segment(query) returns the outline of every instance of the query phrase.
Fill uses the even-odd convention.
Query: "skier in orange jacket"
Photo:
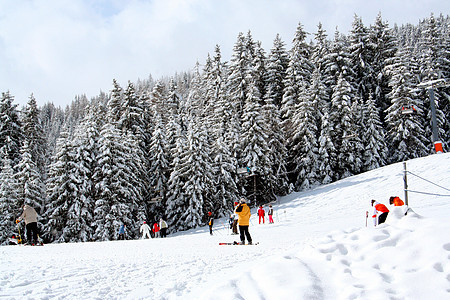
[[[394,206],[403,206],[404,204],[404,202],[397,196],[391,196],[389,200],[390,205],[394,204]]]
[[[374,208],[374,212],[372,218],[374,218],[374,223],[376,222],[376,218],[379,211],[381,213],[378,218],[378,225],[384,223],[388,215],[389,211],[387,207],[383,204],[380,203],[375,200],[371,200],[371,203]]]

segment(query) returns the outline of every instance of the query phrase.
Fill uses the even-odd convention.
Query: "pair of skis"
[[[220,242],[219,245],[257,245],[260,243],[258,242],[250,244],[243,244],[239,242],[235,241],[233,242]]]

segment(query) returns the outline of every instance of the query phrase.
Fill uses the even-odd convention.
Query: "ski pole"
[[[368,218],[368,211],[366,211],[366,226],[367,228]]]

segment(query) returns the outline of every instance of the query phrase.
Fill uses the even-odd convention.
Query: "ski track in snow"
[[[372,226],[370,199],[380,199],[385,205],[390,194],[403,195],[402,164],[395,164],[308,191],[288,195],[275,204],[275,224],[258,224],[256,211],[252,210],[250,229],[255,246],[219,246],[218,243],[238,240],[238,236],[231,236],[225,219],[216,220],[215,235],[210,237],[207,227],[177,233],[163,239],[67,244],[50,244],[43,247],[17,246],[0,246],[0,299],[269,299],[450,299],[450,244],[449,227],[450,199],[446,197],[409,195],[412,209],[405,218],[403,209],[392,207],[386,223],[376,227]],[[408,169],[447,188],[450,181],[450,154],[444,154],[408,161]],[[412,178],[407,181],[417,190],[436,191],[430,185]],[[365,218],[366,209],[369,213],[368,227]]]

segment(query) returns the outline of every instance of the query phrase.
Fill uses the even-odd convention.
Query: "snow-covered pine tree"
[[[212,162],[214,183],[212,200],[213,198],[216,204],[214,207],[215,216],[227,216],[233,208],[233,203],[238,200],[239,193],[238,191],[236,170],[238,165],[237,160],[232,151],[232,145],[238,141],[226,142],[232,131],[230,124],[231,115],[233,114],[231,103],[226,99],[225,90],[226,66],[221,60],[221,53],[218,45],[215,49],[215,54],[211,61],[210,68],[205,68],[204,73],[205,94],[212,110],[206,115],[210,120],[210,137],[212,156],[213,160]]]
[[[387,109],[385,122],[387,127],[387,134],[390,152],[389,157],[391,163],[397,162],[419,157],[427,152],[425,133],[423,127],[425,121],[423,117],[423,101],[417,97],[415,92],[417,84],[414,80],[413,75],[410,70],[410,67],[412,59],[408,53],[411,52],[406,48],[402,48],[397,52],[394,63],[390,66],[389,71],[391,77],[390,84],[392,91],[388,95],[391,100],[391,106]],[[402,108],[412,106],[417,110],[417,114],[410,116],[405,116],[402,112]]]
[[[421,82],[428,82],[433,80],[445,78],[444,76],[445,72],[444,68],[445,64],[443,47],[444,41],[438,30],[435,17],[432,13],[431,16],[425,20],[423,31],[419,43],[420,58],[419,61]],[[444,113],[441,109],[444,103],[449,101],[446,92],[441,88],[434,89],[434,94],[436,113],[435,115],[437,123],[438,132],[439,136],[445,136],[444,128],[447,121]],[[426,143],[428,149],[434,149],[434,145],[432,143],[432,115],[429,95],[426,90],[422,89],[418,95],[423,101],[424,116],[426,121],[425,135],[428,140],[427,145]],[[426,155],[427,153],[422,154]]]
[[[327,39],[327,36],[326,31],[323,27],[321,22],[320,21],[317,27],[317,31],[314,36],[315,44],[313,44],[313,46],[311,56],[311,60],[316,68],[323,72],[325,69],[325,65],[323,64],[326,57],[329,54],[330,50],[330,43]]]
[[[42,123],[43,133],[44,133],[45,143],[47,146],[47,150],[45,153],[45,164],[48,172],[48,167],[51,163],[51,160],[56,148],[56,142],[60,135],[61,128],[63,128],[64,120],[64,111],[59,107],[55,107],[53,103],[48,103],[40,107],[40,119]]]
[[[243,113],[242,118],[241,145],[242,151],[240,165],[250,167],[251,169],[251,180],[248,180],[246,185],[247,197],[252,200],[256,204],[266,203],[274,199],[274,187],[276,179],[273,173],[273,163],[270,159],[269,146],[267,142],[269,139],[269,130],[262,107],[260,103],[261,96],[250,72],[247,75],[246,80],[248,83],[247,91],[248,91]]]
[[[31,151],[27,140],[25,140],[21,149],[22,157],[20,161],[16,166],[17,171],[15,175],[17,179],[19,186],[18,192],[19,198],[23,200],[23,204],[27,204],[33,207],[36,211],[39,214],[43,213],[43,209],[46,201],[45,196],[45,188],[35,162],[33,160],[31,155]]]
[[[107,107],[108,117],[111,121],[116,122],[118,122],[122,115],[122,110],[123,94],[123,90],[114,78],[113,81],[113,88],[111,92],[111,96],[108,102],[107,103]]]
[[[370,40],[368,30],[364,25],[361,18],[355,14],[353,20],[351,33],[349,37],[349,49],[351,56],[351,66],[355,75],[354,82],[349,82],[354,86],[356,95],[364,102],[368,99],[370,91],[374,90],[375,84],[375,76],[372,64],[373,64],[374,49],[375,47]]]
[[[170,170],[169,161],[169,145],[166,136],[166,129],[160,116],[155,111],[155,128],[151,138],[150,150],[149,152],[151,156],[150,159],[151,165],[148,173],[150,181],[149,189],[151,199],[155,199],[154,203],[149,204],[149,211],[150,215],[157,216],[166,217],[166,212],[165,208],[167,189],[168,175]]]
[[[294,135],[289,145],[292,145],[291,152],[292,158],[296,167],[295,172],[297,177],[295,181],[295,188],[298,190],[311,188],[319,183],[320,174],[319,173],[319,159],[318,161],[319,145],[318,141],[321,118],[322,120],[321,112],[327,101],[327,97],[326,90],[321,80],[321,77],[318,68],[312,73],[312,83],[304,93],[302,93],[293,119],[294,129]]]
[[[166,209],[167,213],[167,222],[169,225],[169,231],[174,232],[181,230],[185,230],[189,228],[181,218],[185,213],[186,208],[189,202],[189,195],[186,195],[184,189],[184,185],[187,179],[186,176],[187,169],[190,169],[189,162],[182,158],[188,150],[186,138],[183,136],[178,136],[175,140],[175,148],[173,148],[173,162],[172,170],[168,182]]]
[[[215,188],[213,198],[218,204],[216,209],[215,209],[217,216],[226,216],[229,212],[233,210],[233,206],[234,202],[238,201],[240,193],[237,184],[238,181],[236,171],[238,163],[236,158],[232,154],[229,144],[225,142],[226,140],[226,136],[219,136],[216,140],[213,146],[214,148],[213,173]]]
[[[98,153],[99,128],[95,120],[97,115],[87,107],[87,114],[84,120],[76,129],[74,133],[72,163],[73,168],[69,169],[70,175],[70,179],[73,185],[73,190],[69,197],[63,205],[67,208],[65,212],[66,216],[64,221],[64,225],[60,236],[56,239],[61,242],[86,242],[91,240],[93,235],[92,227],[95,196],[94,189],[93,175],[97,166],[96,158]]]
[[[139,139],[143,139],[144,131],[145,130],[143,114],[144,112],[144,108],[139,98],[136,93],[133,83],[132,84],[129,80],[128,84],[127,89],[124,91],[120,109],[121,113],[117,124],[118,128],[125,132],[129,132],[135,135]]]
[[[450,33],[448,29],[450,25],[450,18],[445,16],[441,14],[437,20],[439,25],[441,35],[443,39],[441,56],[442,62],[443,78],[447,78],[447,82],[450,77]],[[445,101],[445,99],[450,99],[450,87],[445,87],[440,90],[444,100],[439,103],[440,108],[445,115],[444,134],[440,136],[444,146],[444,151],[448,151],[450,144],[450,100]]]
[[[370,27],[369,33],[370,43],[374,47],[372,64],[375,83],[373,91],[373,97],[375,101],[375,104],[380,114],[380,120],[383,124],[385,116],[385,110],[390,106],[390,102],[387,96],[391,90],[390,91],[389,82],[390,78],[386,71],[394,56],[397,50],[397,41],[389,27],[388,22],[383,21],[380,12],[376,18],[374,25]]]
[[[319,144],[319,151],[318,155],[319,165],[318,167],[319,171],[319,179],[322,184],[326,184],[331,183],[334,179],[338,177],[335,170],[333,166],[337,165],[337,151],[333,143],[332,136],[333,128],[330,124],[329,119],[329,107],[328,105],[322,109],[321,132],[318,140]]]
[[[263,98],[266,93],[268,81],[267,64],[267,60],[265,52],[261,45],[261,41],[257,41],[255,48],[255,54],[253,58],[252,64],[254,69],[253,74],[256,85],[258,92],[261,97],[260,104],[264,106]]]
[[[23,130],[24,139],[28,142],[32,159],[35,162],[42,180],[46,180],[45,159],[45,154],[48,150],[46,146],[46,142],[40,118],[40,115],[35,98],[34,98],[33,93],[29,98],[29,100],[21,116],[21,121]]]
[[[3,149],[9,157],[11,161],[13,167],[20,161],[21,157],[20,151],[23,138],[23,134],[17,108],[18,105],[13,104],[14,99],[9,92],[3,93],[2,91],[2,96],[0,100],[0,148],[7,147]]]
[[[153,88],[150,95],[150,102],[149,107],[151,111],[157,111],[160,116],[161,116],[164,123],[166,122],[168,115],[168,110],[171,110],[174,106],[166,107],[166,102],[168,98],[167,92],[164,83],[161,81],[157,81],[156,85]]]
[[[146,208],[138,207],[143,201],[142,197],[143,189],[142,182],[139,177],[143,169],[141,158],[141,154],[136,154],[139,148],[136,138],[130,134],[125,135],[112,124],[108,122],[102,128],[99,141],[99,153],[96,159],[98,163],[98,167],[94,175],[96,195],[96,199],[94,211],[94,225],[95,230],[94,237],[95,240],[109,240],[116,239],[118,229],[121,224],[125,224],[128,228],[128,232],[131,238],[135,237],[138,231],[138,225],[145,216],[137,214]]]
[[[289,185],[286,162],[288,158],[288,152],[286,148],[286,139],[284,135],[284,131],[282,130],[281,119],[279,109],[274,103],[272,96],[275,97],[276,93],[271,91],[272,87],[277,88],[269,83],[263,107],[264,119],[266,120],[268,129],[268,145],[270,152],[271,160],[273,168],[272,172],[275,176],[274,193],[278,195],[284,195],[288,193]]]
[[[47,222],[44,228],[43,235],[44,239],[51,242],[56,241],[60,242],[65,240],[60,240],[67,222],[67,212],[72,202],[72,195],[75,194],[79,183],[79,179],[72,176],[72,172],[76,167],[74,161],[75,151],[67,131],[63,131],[57,142],[54,155],[48,172],[47,189],[48,201],[45,207],[44,216]]]
[[[323,63],[324,70],[323,75],[323,80],[328,89],[330,100],[334,91],[334,87],[336,86],[340,76],[344,76],[347,82],[354,82],[354,73],[351,67],[351,54],[349,51],[349,44],[346,37],[336,30],[334,35],[334,39],[330,46],[330,50],[329,54],[325,56]]]
[[[336,180],[352,175],[353,166],[352,165],[356,158],[352,149],[353,144],[351,139],[355,138],[359,139],[357,131],[354,131],[355,120],[352,111],[352,99],[357,98],[351,85],[341,73],[334,90],[331,102],[330,115],[330,124],[334,130],[331,135],[333,143],[338,150],[336,166],[335,164],[332,169],[336,170],[337,176]]]
[[[24,203],[19,198],[17,193],[18,185],[11,165],[11,161],[4,151],[5,145],[0,151],[0,156],[2,160],[1,164],[2,168],[0,174],[0,214],[2,217],[0,220],[0,244],[5,244],[10,236],[15,233],[17,234],[17,230],[15,222],[20,213],[20,205]]]
[[[344,141],[340,149],[344,149],[348,146],[347,151],[342,151],[341,154],[344,154],[348,161],[350,166],[349,168],[351,172],[349,176],[354,175],[361,173],[364,164],[363,159],[364,145],[361,138],[362,136],[363,128],[366,116],[364,114],[364,110],[361,97],[354,97],[351,107],[351,122],[347,123],[349,129],[344,129],[344,136],[348,136],[353,133],[354,136],[343,139],[348,142],[344,147]]]
[[[226,81],[227,87],[228,102],[229,100],[232,104],[233,108],[239,119],[242,114],[246,98],[247,91],[246,72],[249,63],[248,58],[246,46],[246,39],[241,31],[238,35],[237,40],[234,46],[232,55],[231,59],[229,63],[228,72],[228,77]]]
[[[283,95],[284,87],[284,82],[289,61],[288,54],[285,48],[285,43],[281,39],[280,35],[277,34],[273,42],[273,46],[268,56],[267,61],[267,91],[265,97],[268,99],[272,99],[273,104],[274,104],[278,110],[280,108]]]
[[[376,100],[370,95],[368,101],[367,99],[364,111],[366,116],[362,125],[364,129],[362,132],[362,139],[364,142],[364,156],[363,154],[364,166],[363,171],[369,171],[386,165],[388,152],[386,140],[386,133],[380,120],[380,114],[376,105]]]
[[[305,90],[310,84],[312,69],[312,63],[310,59],[311,51],[310,46],[306,41],[307,33],[303,30],[303,25],[299,23],[292,43],[292,47],[289,53],[289,63],[286,72],[286,76],[284,84],[284,91],[280,111],[286,138],[289,140],[292,136],[293,127],[292,122],[294,112],[299,101],[300,93]]]
[[[177,114],[179,109],[180,103],[180,96],[178,92],[178,88],[174,78],[171,78],[169,82],[168,90],[167,103],[167,114],[168,116],[172,115]],[[166,125],[167,121],[163,123]]]
[[[168,183],[167,217],[171,230],[185,230],[199,226],[204,225],[205,217],[207,211],[214,211],[212,195],[213,178],[212,162],[210,158],[211,151],[206,142],[207,131],[196,118],[196,115],[190,114],[186,139],[181,137],[177,140],[177,144],[173,170]],[[195,112],[194,108],[188,111]],[[192,103],[194,99],[188,102]]]
[[[150,168],[151,163],[149,159],[150,135],[151,134],[145,131],[151,128],[150,124],[151,120],[149,109],[145,106],[148,105],[146,94],[144,93],[142,97],[137,97],[134,85],[129,81],[127,88],[123,94],[123,98],[121,111],[122,113],[116,126],[123,132],[124,136],[133,135],[137,143],[137,149],[134,149],[136,155],[140,154],[142,156],[138,159],[142,164],[142,170],[139,169],[139,176],[137,173],[141,186],[149,186],[149,175],[146,170]],[[147,199],[151,196],[148,190],[141,190],[146,193],[140,196]],[[139,207],[145,211],[145,203],[139,203]]]

